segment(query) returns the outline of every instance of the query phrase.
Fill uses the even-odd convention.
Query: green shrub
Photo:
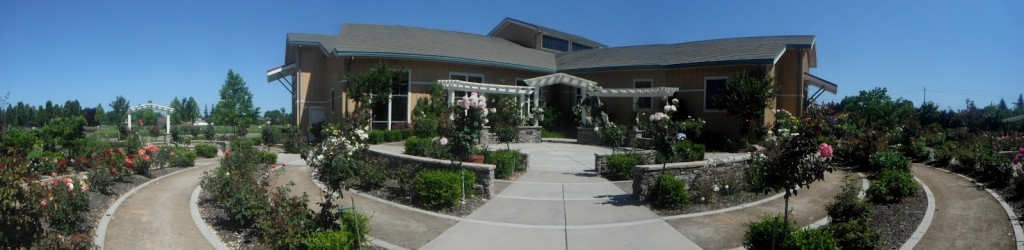
[[[488,164],[492,164],[496,165],[495,174],[495,178],[502,179],[509,179],[513,173],[523,165],[523,158],[521,153],[517,150],[507,150],[499,150],[491,152],[488,158],[486,159]]]
[[[214,140],[216,135],[215,129],[213,125],[206,125],[204,131],[203,129],[205,139],[208,140]]]
[[[771,249],[784,249],[785,237],[792,234],[796,231],[796,227],[791,222],[787,221],[780,215],[774,216],[765,216],[756,221],[753,221],[747,224],[747,229],[744,235],[743,242],[743,247],[750,250]],[[775,246],[771,245],[774,241]]]
[[[252,141],[253,145],[262,145],[263,143],[263,141],[261,137],[255,137],[251,138],[247,138]]]
[[[442,209],[452,207],[459,202],[463,194],[462,190],[465,190],[466,196],[472,195],[475,182],[475,177],[472,172],[465,170],[461,170],[462,178],[460,181],[460,173],[456,171],[438,170],[425,170],[418,175],[414,183],[415,192],[413,198],[415,202],[424,207],[430,209]]]
[[[871,186],[867,191],[867,195],[871,200],[885,202],[899,200],[905,197],[911,196],[915,194],[917,188],[917,184],[910,173],[906,171],[891,169],[883,169],[876,177]]]
[[[263,129],[262,128],[261,135],[262,141],[265,145],[269,146],[273,146],[279,143],[280,134],[279,136],[279,130],[273,127],[267,127]]]
[[[277,187],[269,196],[270,200],[266,212],[260,216],[256,226],[260,231],[261,238],[263,243],[268,245],[275,249],[294,249],[303,246],[303,240],[307,234],[315,229],[316,225],[313,220],[312,214],[307,208],[308,197],[304,194],[298,197],[289,195],[290,191],[290,187]]]
[[[53,198],[48,205],[44,207],[48,224],[50,228],[59,232],[63,235],[68,235],[72,233],[81,231],[89,223],[88,218],[89,205],[88,196],[82,189],[80,181],[75,180],[65,179],[70,181],[73,188],[69,190],[64,182],[54,181],[49,187],[51,193]]]
[[[434,145],[433,141],[429,138],[423,138],[414,136],[405,140],[404,145],[404,153],[408,155],[425,156],[428,149]]]
[[[424,138],[431,138],[437,136],[437,132],[439,125],[438,121],[436,117],[422,117],[417,119],[413,126],[413,136]]]
[[[634,167],[640,162],[634,155],[628,154],[613,154],[608,156],[607,163],[608,170],[606,174],[607,179],[614,181],[625,180],[629,180],[633,179],[634,173]]]
[[[903,147],[904,154],[909,156],[913,159],[917,161],[925,161],[930,159],[930,153],[924,140],[916,140],[908,144]]]
[[[867,218],[871,214],[870,206],[857,197],[860,189],[857,184],[858,182],[853,179],[847,179],[847,180],[841,192],[835,196],[834,200],[826,205],[826,208],[828,215],[833,223],[839,223]]]
[[[827,226],[827,228],[834,237],[841,248],[845,250],[866,250],[875,249],[879,239],[879,235],[862,220],[853,220],[840,223],[833,223]]]
[[[541,130],[541,134],[542,138],[566,138],[566,135],[562,132],[558,131],[554,131],[543,128]]]
[[[386,130],[370,130],[368,134],[368,138],[367,142],[371,144],[378,144],[383,143],[387,140],[385,136]]]
[[[687,207],[690,203],[690,195],[686,188],[685,181],[676,179],[673,175],[667,173],[662,175],[661,175],[655,187],[652,187],[650,191],[651,193],[652,204],[657,208],[664,209],[679,209]]]
[[[993,181],[997,185],[1002,185],[1009,184],[1013,175],[1013,170],[1010,159],[1007,157],[1001,157],[996,153],[992,151],[984,151],[978,155],[978,161],[982,179],[988,181]]]
[[[323,231],[318,231],[314,232],[302,240],[305,246],[308,250],[328,250],[347,249],[351,249],[351,246],[355,241],[354,237],[345,230],[327,230]]]
[[[900,152],[892,150],[888,150],[870,155],[868,171],[878,171],[886,169],[891,169],[909,172],[910,170],[910,160],[903,156]]]
[[[626,142],[627,135],[627,131],[625,126],[620,126],[612,123],[605,126],[599,131],[601,140],[603,144],[612,146],[613,147],[620,147],[625,146]]]
[[[695,143],[690,140],[683,140],[674,144],[672,147],[675,157],[669,161],[672,162],[684,162],[697,161],[704,160],[705,146],[701,144]]]
[[[232,153],[220,160],[220,166],[210,172],[204,173],[201,179],[201,187],[212,195],[216,204],[225,210],[229,217],[243,227],[247,227],[257,222],[260,216],[264,214],[269,207],[266,189],[266,184],[257,180],[258,151],[253,148],[250,140],[236,140],[232,143]]]
[[[372,230],[369,226],[369,217],[361,213],[354,212],[349,210],[346,210],[341,213],[340,220],[343,230],[347,232],[350,235],[355,237],[349,246],[354,249],[359,247],[361,243],[369,242],[367,239]]]
[[[767,191],[767,185],[766,174],[762,165],[758,164],[750,164],[744,171],[744,178],[747,185],[750,191],[759,193]]]
[[[828,250],[833,249],[838,250],[840,245],[830,232],[821,228],[814,228],[810,229],[802,229],[792,233],[786,238],[785,249],[816,250]]]
[[[501,125],[494,127],[494,132],[496,136],[497,141],[501,143],[510,143],[518,141],[518,131],[516,126]]]
[[[388,178],[388,169],[386,164],[374,162],[371,158],[370,162],[363,161],[358,164],[357,169],[359,185],[364,190],[373,190],[382,187],[384,183]]]
[[[282,145],[285,152],[288,153],[300,153],[305,145],[305,141],[303,139],[305,135],[295,126],[291,125],[281,127],[280,138],[279,140]]]
[[[37,140],[36,135],[32,131],[20,129],[15,127],[8,131],[0,140],[2,143],[2,148],[0,148],[0,155],[19,156],[24,157],[33,147]]]
[[[260,158],[259,163],[268,164],[276,164],[277,160],[277,154],[272,152],[260,152]]]
[[[30,185],[26,188],[22,186],[28,182],[24,177],[30,174],[29,168],[23,166],[27,163],[18,157],[5,158],[0,156],[1,162],[7,166],[0,169],[0,199],[0,211],[4,211],[0,218],[0,248],[23,249],[30,249],[33,243],[44,235],[42,219],[46,211],[38,204],[47,198],[40,194],[42,188],[38,185]]]
[[[208,144],[197,144],[195,147],[195,151],[197,156],[207,158],[213,158],[217,156],[217,152],[218,150],[216,146]]]
[[[195,159],[197,155],[195,152],[186,148],[175,148],[170,151],[174,154],[169,158],[169,165],[172,167],[190,167],[195,165]]]

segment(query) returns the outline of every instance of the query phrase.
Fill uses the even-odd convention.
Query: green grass
[[[566,136],[561,132],[552,131],[542,128],[541,131],[541,137],[544,138],[566,138]]]
[[[120,136],[116,125],[102,125],[95,134],[101,139],[116,139]],[[247,132],[246,138],[254,138],[261,137],[262,130],[259,125],[254,125],[249,127],[248,134]],[[234,134],[235,128],[231,126],[214,126],[215,133],[219,135],[228,134]],[[148,136],[148,131],[142,131],[143,135]]]

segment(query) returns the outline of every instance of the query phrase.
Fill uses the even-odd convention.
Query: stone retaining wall
[[[518,143],[538,143],[542,142],[541,137],[541,128],[543,127],[537,126],[517,126],[518,138]],[[490,127],[485,127],[481,132],[479,142],[482,144],[499,144],[497,137],[494,133],[490,131]]]
[[[386,160],[387,167],[392,168],[396,168],[418,166],[422,166],[429,169],[453,169],[455,167],[451,161],[430,158],[376,150],[371,149],[370,153],[374,156],[380,157]],[[476,183],[475,187],[479,193],[489,200],[493,195],[493,185],[495,177],[495,165],[464,162],[454,162],[455,165],[459,165],[464,169],[474,172],[476,176]]]
[[[640,165],[655,164],[657,159],[658,155],[657,151],[651,150],[628,148],[619,148],[615,150],[615,153],[621,153],[633,154],[639,157]],[[595,171],[599,174],[603,174],[608,171],[608,157],[612,154],[595,154]]]
[[[670,163],[664,166],[660,164],[638,165],[634,167],[633,192],[632,196],[636,199],[641,200],[645,200],[649,193],[650,188],[656,184],[656,179],[663,171],[689,183],[693,183],[698,179],[707,179],[718,180],[727,179],[735,181],[738,178],[742,178],[745,170],[750,164],[750,155],[744,155],[720,160],[711,160],[676,163]]]

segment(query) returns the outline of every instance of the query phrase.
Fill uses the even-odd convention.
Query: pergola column
[[[131,130],[132,128],[131,116],[131,112],[127,112],[127,119],[126,123],[127,123],[128,130]]]

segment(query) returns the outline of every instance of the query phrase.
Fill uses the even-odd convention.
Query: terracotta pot
[[[483,155],[472,155],[471,157],[470,155],[469,161],[473,163],[484,163],[485,159]]]

